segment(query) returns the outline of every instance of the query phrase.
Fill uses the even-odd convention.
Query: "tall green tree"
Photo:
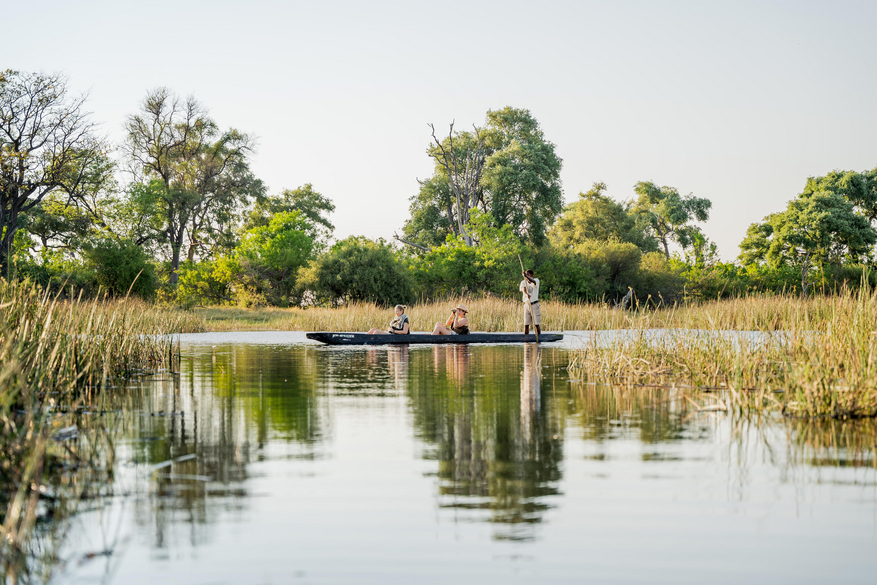
[[[528,110],[507,107],[500,110],[488,111],[485,132],[485,144],[489,150],[484,172],[484,205],[495,226],[510,225],[516,235],[540,247],[546,242],[546,232],[563,208],[563,196],[560,175],[562,160],[557,156],[554,144],[546,140],[544,134],[537,121]]]
[[[112,166],[108,158],[106,145],[96,136],[95,127],[84,110],[85,97],[72,98],[68,93],[66,80],[59,74],[47,75],[6,70],[0,73],[0,267],[5,267],[16,233],[26,222],[26,218],[49,194],[55,194],[69,204],[85,200],[87,194],[95,191],[111,178]]]
[[[628,242],[634,244],[644,252],[657,251],[657,240],[644,232],[644,227],[638,224],[635,216],[631,214],[628,208],[603,194],[606,188],[605,183],[595,183],[588,192],[579,194],[579,199],[567,206],[549,232],[550,239],[555,246],[562,249],[572,249],[588,240]]]
[[[477,245],[479,241],[466,232],[472,210],[476,209],[488,215],[490,223],[496,227],[508,225],[516,236],[538,245],[546,243],[546,231],[563,208],[560,174],[562,162],[555,152],[555,146],[546,139],[537,121],[527,109],[506,108],[488,112],[485,126],[469,132],[455,132],[452,127],[448,137],[440,141],[433,132],[434,143],[426,151],[436,161],[433,175],[420,183],[420,191],[411,200],[411,217],[404,227],[405,240],[423,246],[435,246],[449,235],[463,238],[466,245]]]
[[[208,250],[230,246],[243,209],[252,199],[263,194],[265,186],[249,171],[248,158],[254,144],[250,137],[233,129],[221,132],[201,104],[191,97],[183,101],[163,87],[148,93],[138,113],[129,116],[126,124],[127,138],[124,149],[140,182],[148,187],[141,190],[140,197],[145,198],[144,208],[157,209],[161,216],[161,227],[156,236],[170,249],[171,283],[176,284],[183,246],[188,235],[188,258],[193,261],[196,248],[206,246]]]
[[[315,226],[321,226],[329,235],[335,228],[327,216],[335,210],[335,206],[329,199],[313,189],[312,184],[308,183],[295,189],[285,189],[277,196],[263,196],[257,198],[244,226],[246,230],[270,224],[271,217],[278,213],[296,211]]]
[[[774,267],[790,266],[800,269],[802,290],[806,295],[808,274],[812,268],[834,264],[857,263],[869,257],[877,239],[877,233],[866,218],[856,212],[852,203],[841,195],[833,192],[812,192],[792,200],[785,211],[768,216],[763,223],[751,225],[741,245],[740,262],[745,265],[766,263]]]
[[[646,228],[652,236],[658,240],[664,249],[665,258],[670,259],[669,242],[676,242],[684,249],[691,245],[693,235],[698,229],[693,222],[703,222],[709,220],[709,211],[712,204],[709,199],[694,197],[693,195],[683,196],[673,187],[660,187],[651,182],[640,182],[635,185],[635,191],[639,196],[631,211]]]
[[[857,212],[864,217],[873,225],[877,222],[877,168],[864,172],[846,171],[833,171],[822,177],[809,177],[800,197],[805,198],[815,193],[824,192],[836,193],[844,198],[852,204]]]

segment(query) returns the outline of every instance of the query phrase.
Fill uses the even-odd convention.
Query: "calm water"
[[[333,348],[314,345],[297,333],[183,335],[181,375],[149,378],[134,399],[134,410],[118,422],[112,494],[76,516],[61,554],[67,563],[55,583],[177,584],[390,583],[870,583],[877,581],[877,477],[873,468],[875,422],[812,424],[796,421],[748,421],[722,414],[695,414],[685,399],[670,400],[658,389],[635,391],[586,384],[570,378],[567,346]]]

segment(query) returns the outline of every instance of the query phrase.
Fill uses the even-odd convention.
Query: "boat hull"
[[[397,335],[383,334],[371,335],[360,333],[332,332],[308,332],[307,338],[330,345],[362,345],[447,344],[500,343],[536,343],[536,336],[532,334],[528,335],[503,333],[473,333],[466,335],[441,335],[419,334]],[[555,342],[563,339],[563,334],[541,333],[538,342]]]

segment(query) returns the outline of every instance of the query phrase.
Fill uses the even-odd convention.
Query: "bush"
[[[575,251],[583,256],[593,268],[595,277],[605,298],[617,301],[628,292],[628,287],[634,288],[635,295],[640,293],[635,289],[638,283],[639,269],[642,253],[638,247],[631,243],[614,240],[607,241],[587,240],[576,246]]]
[[[448,236],[444,244],[433,248],[426,254],[412,259],[411,268],[419,295],[433,298],[458,294],[464,291],[490,293],[505,296],[517,294],[517,286],[521,279],[518,255],[522,255],[524,261],[531,265],[529,256],[509,225],[498,228],[489,225],[490,217],[473,209],[471,221],[467,228],[472,236],[480,243],[476,246],[468,246],[462,237]]]
[[[335,304],[348,301],[364,301],[387,305],[410,303],[414,297],[411,284],[411,277],[403,263],[399,261],[393,248],[383,240],[372,241],[360,236],[352,236],[338,242],[324,254],[299,271],[298,280],[298,294],[306,298],[310,293],[314,302],[324,304]]]
[[[661,252],[650,252],[642,256],[637,277],[632,285],[639,304],[659,305],[666,303],[671,303],[681,300],[686,282],[681,269],[674,266]]]
[[[119,240],[105,239],[84,250],[84,255],[94,273],[96,282],[113,296],[124,296],[130,292],[145,299],[154,296],[157,280],[154,267],[151,263],[149,257],[138,245],[127,239]]]
[[[537,256],[535,272],[540,281],[540,297],[573,303],[585,300],[598,300],[604,297],[606,285],[594,276],[598,271],[590,260],[584,256],[570,251],[551,248],[546,248]]]

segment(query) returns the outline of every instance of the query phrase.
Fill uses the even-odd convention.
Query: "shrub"
[[[151,263],[148,255],[137,245],[129,240],[104,239],[84,250],[85,257],[94,273],[96,282],[113,296],[124,296],[129,292],[142,298],[151,298],[155,292],[157,280],[154,267]]]
[[[327,304],[350,301],[364,301],[387,305],[411,302],[413,298],[411,278],[404,264],[400,262],[393,248],[383,240],[373,241],[361,236],[352,236],[338,242],[324,254],[299,271],[297,288],[300,296],[307,297],[310,293],[316,303]]]

